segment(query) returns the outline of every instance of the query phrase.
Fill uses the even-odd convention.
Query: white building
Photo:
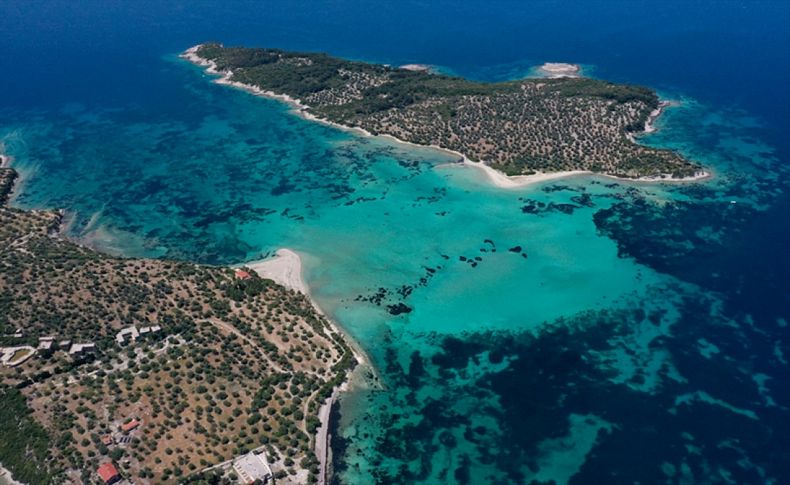
[[[273,476],[265,455],[262,451],[258,453],[252,452],[234,461],[233,468],[239,478],[239,483],[247,485],[253,484],[256,480],[260,480],[264,484],[271,483]]]
[[[54,344],[54,337],[39,337],[38,349],[44,351],[51,351]]]
[[[139,335],[139,333],[136,327],[132,326],[133,327],[128,327],[123,329],[116,334],[116,340],[119,345],[125,343],[127,336],[131,342],[135,341]]]
[[[141,327],[139,331],[139,335],[142,336],[155,333],[161,331],[161,327],[159,326],[144,326],[146,327]]]
[[[68,353],[74,355],[92,352],[96,351],[96,347],[94,343],[74,343],[71,347]]]

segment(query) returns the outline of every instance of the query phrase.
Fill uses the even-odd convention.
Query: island
[[[6,204],[17,174],[10,168],[0,168],[0,436],[0,463],[19,481],[30,484],[71,483],[109,483],[126,478],[132,483],[212,483],[277,479],[277,483],[319,483],[323,467],[315,452],[327,443],[315,443],[327,413],[325,405],[357,364],[357,357],[340,330],[314,307],[307,295],[261,277],[250,267],[226,268],[163,260],[130,259],[107,256],[60,237],[61,211],[24,211]]]
[[[566,75],[571,71],[577,72],[576,66],[553,63],[543,67],[565,75],[561,76],[493,83],[478,82],[417,69],[408,69],[340,59],[323,53],[305,53],[263,48],[226,47],[218,43],[205,43],[188,49],[182,56],[221,76],[221,81],[267,96],[277,97],[291,103],[307,117],[349,128],[356,128],[373,135],[387,135],[404,142],[436,147],[457,153],[462,161],[482,164],[509,176],[519,176],[539,173],[590,172],[624,178],[656,180],[681,180],[698,179],[708,175],[702,167],[671,150],[653,148],[636,143],[635,135],[645,132],[661,107],[658,95],[648,88]]]

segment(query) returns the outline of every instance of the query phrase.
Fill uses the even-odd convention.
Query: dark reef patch
[[[403,303],[395,303],[397,304],[388,305],[387,308],[388,312],[392,315],[398,315],[411,312],[412,308],[407,305]]]
[[[762,475],[790,478],[790,414],[784,406],[790,405],[790,393],[777,384],[790,376],[790,372],[778,360],[761,357],[774,354],[775,336],[764,335],[761,329],[744,325],[724,325],[709,318],[714,301],[697,293],[688,293],[680,304],[680,320],[674,323],[671,334],[652,339],[647,347],[632,346],[634,329],[646,326],[660,327],[668,312],[659,308],[650,310],[643,308],[589,312],[552,323],[538,333],[481,332],[455,336],[424,336],[436,351],[409,351],[407,368],[402,367],[401,349],[387,352],[386,378],[394,387],[406,386],[411,390],[401,401],[386,391],[387,410],[374,451],[379,460],[393,458],[406,463],[396,471],[383,467],[375,471],[378,483],[417,482],[436,475],[461,483],[471,479],[471,470],[482,464],[496,465],[510,483],[530,483],[530,475],[540,469],[547,442],[569,435],[569,418],[574,415],[587,422],[610,423],[611,427],[599,430],[597,442],[571,483],[644,483],[648,478],[673,480],[666,472],[683,470],[690,481],[707,480],[711,469],[723,469],[738,483],[764,482]],[[609,357],[614,352],[629,356],[637,363],[650,356],[665,355],[667,360],[654,375],[645,366],[623,381],[619,376],[628,370]],[[770,376],[767,392],[779,406],[770,405],[751,378],[754,372]],[[462,453],[460,466],[439,468],[435,456]],[[699,341],[703,338],[718,348],[725,358],[701,353]],[[425,387],[440,391],[442,399],[417,400],[417,392]],[[724,406],[705,402],[693,396],[708,396],[744,412],[734,412]],[[659,291],[652,297],[661,300],[663,293]],[[787,343],[782,344],[784,353],[790,350]]]
[[[616,241],[620,257],[630,257],[659,271],[675,275],[684,280],[727,291],[733,283],[722,274],[717,278],[711,278],[710,268],[719,268],[723,271],[741,272],[745,269],[733,263],[742,258],[742,251],[751,249],[743,247],[747,237],[748,222],[758,214],[749,204],[733,204],[725,201],[707,202],[675,202],[661,205],[638,199],[633,201],[616,203],[610,208],[597,211],[592,217],[599,231]],[[738,277],[732,273],[731,278]]]
[[[553,202],[547,203],[531,199],[519,198],[519,199],[523,204],[521,207],[521,212],[525,214],[533,214],[538,215],[546,213],[557,212],[570,215],[577,209],[582,207],[579,205],[564,203],[557,203]]]

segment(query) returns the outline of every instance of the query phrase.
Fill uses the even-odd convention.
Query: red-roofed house
[[[240,269],[236,269],[235,272],[235,276],[239,279],[243,280],[247,280],[251,278],[251,277],[250,273],[244,270]]]
[[[116,468],[111,462],[108,462],[103,464],[98,468],[97,472],[100,477],[105,484],[106,485],[112,484],[118,482],[121,478],[120,474]]]
[[[127,433],[137,428],[140,424],[140,423],[136,418],[134,419],[133,419],[129,422],[121,425],[121,430],[126,433]]]

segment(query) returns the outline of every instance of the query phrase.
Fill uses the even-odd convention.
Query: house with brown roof
[[[121,476],[115,466],[110,462],[106,462],[97,469],[97,473],[100,477],[105,485],[113,484],[121,480]]]
[[[121,429],[124,433],[128,433],[140,426],[141,422],[134,418],[132,420],[128,422],[121,425]]]
[[[251,274],[248,272],[242,269],[236,269],[235,271],[235,275],[237,279],[243,280],[247,280],[252,278]]]

